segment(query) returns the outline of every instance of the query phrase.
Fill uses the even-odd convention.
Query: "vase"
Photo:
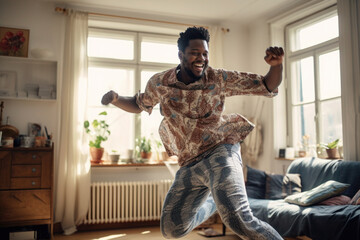
[[[326,149],[327,155],[328,155],[328,159],[338,159],[339,157],[339,153],[337,148],[333,148],[335,149]]]
[[[90,147],[91,163],[101,163],[102,161],[102,157],[104,152],[104,148],[100,148]]]
[[[152,155],[152,152],[140,152],[140,157],[144,159],[150,159]]]

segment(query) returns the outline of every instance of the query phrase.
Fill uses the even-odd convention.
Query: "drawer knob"
[[[35,154],[31,157],[34,159],[36,159],[37,156]]]
[[[34,168],[36,167],[32,168],[32,172],[36,172],[36,168]]]
[[[32,185],[35,186],[37,184],[33,181],[32,180]]]

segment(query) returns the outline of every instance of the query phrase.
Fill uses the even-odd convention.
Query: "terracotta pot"
[[[140,152],[140,154],[141,158],[146,159],[150,159],[152,155],[152,152]]]
[[[339,154],[338,149],[336,148],[332,149],[326,149],[327,154],[329,159],[338,159],[340,157]]]
[[[104,148],[100,148],[90,147],[91,162],[94,163],[99,163],[103,161],[101,160],[104,152]]]

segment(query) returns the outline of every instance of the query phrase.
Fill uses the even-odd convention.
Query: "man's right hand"
[[[108,104],[113,102],[116,98],[117,100],[118,95],[117,93],[111,90],[112,91],[110,91],[103,95],[101,102],[104,105],[108,105]]]

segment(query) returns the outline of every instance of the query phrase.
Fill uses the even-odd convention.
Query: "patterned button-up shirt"
[[[160,107],[161,113],[164,117],[159,128],[159,133],[167,153],[171,156],[176,155],[180,166],[186,165],[196,160],[199,155],[221,143],[229,143],[234,144],[243,140],[250,132],[254,128],[253,124],[240,114],[222,114],[224,107],[225,97],[237,95],[261,95],[272,97],[277,94],[277,89],[273,92],[269,92],[263,82],[264,77],[256,74],[219,69],[215,69],[208,67],[202,79],[187,85],[181,82],[177,78],[179,67],[155,74],[148,82],[144,93],[138,93],[136,96],[136,102],[141,109],[151,114],[153,107],[160,102]]]

